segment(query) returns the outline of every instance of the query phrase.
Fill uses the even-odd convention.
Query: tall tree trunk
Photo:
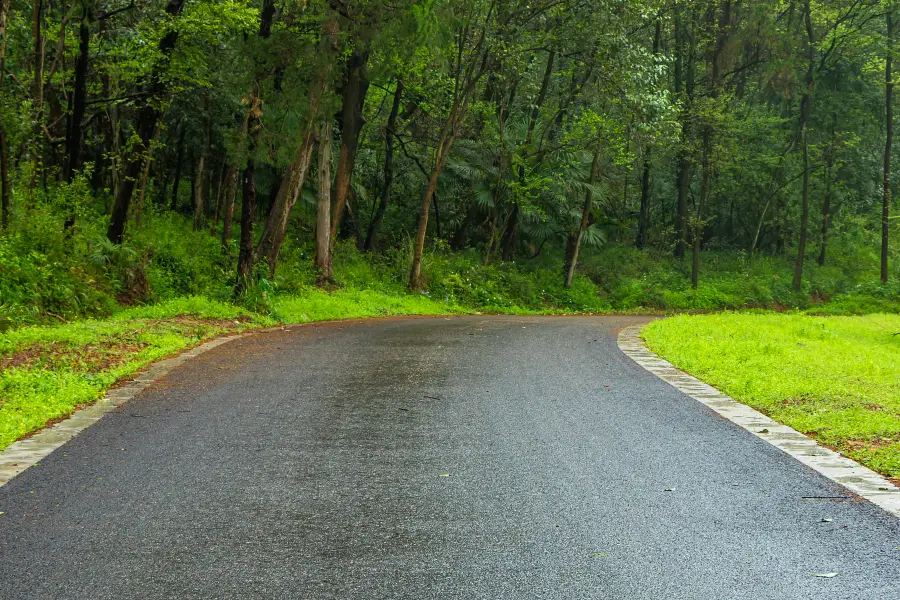
[[[174,178],[171,196],[170,210],[174,212],[178,210],[179,198],[179,191],[181,180],[184,155],[185,127],[183,120],[178,126],[179,131],[176,152],[176,160]]]
[[[270,210],[263,233],[255,252],[256,261],[265,258],[269,267],[270,275],[274,276],[279,253],[285,237],[291,211],[300,193],[309,167],[318,129],[323,119],[321,103],[333,77],[334,58],[338,50],[339,21],[333,12],[328,21],[324,24],[320,46],[321,66],[311,87],[308,103],[310,116],[306,126],[306,131],[292,163],[282,179],[275,202]]]
[[[816,262],[821,266],[824,266],[826,259],[828,236],[831,217],[831,206],[833,195],[833,189],[832,174],[836,149],[836,129],[837,113],[833,111],[832,115],[831,138],[830,143],[826,151],[827,153],[824,176],[826,189],[822,207],[822,218],[821,241],[820,252]]]
[[[278,256],[286,234],[291,211],[300,193],[310,165],[315,143],[315,137],[312,131],[308,131],[305,135],[293,162],[287,170],[279,186],[276,198],[268,214],[263,233],[256,248],[255,256],[257,261],[265,259],[268,264],[270,275],[274,277]]]
[[[224,184],[226,173],[228,169],[227,159],[223,159],[219,172],[219,179],[216,187],[215,204],[215,209],[214,222],[211,230],[211,234],[213,237],[217,237],[219,219],[222,217],[222,199],[224,188],[223,184]]]
[[[649,190],[652,148],[648,143],[644,151],[641,183],[642,182],[637,236],[636,241],[636,247],[642,249],[644,248],[646,241],[647,230],[649,226]],[[653,45],[653,52],[654,56],[658,56],[659,52],[661,33],[661,21],[657,19],[655,27],[655,31]]]
[[[205,211],[205,207],[207,195],[206,184],[207,179],[206,164],[208,158],[210,143],[210,130],[211,124],[208,121],[195,174],[194,185],[195,194],[194,201],[194,206],[193,229],[196,231],[203,229],[206,216]]]
[[[702,137],[702,145],[700,189],[695,218],[692,227],[692,264],[691,281],[692,289],[697,289],[699,282],[700,256],[704,228],[702,221],[704,211],[710,192],[710,173],[711,169],[712,133],[710,125],[705,125]]]
[[[253,265],[253,222],[256,200],[255,175],[255,165],[252,156],[248,160],[242,175],[242,194],[240,240],[235,296],[240,297],[251,284]]]
[[[350,190],[351,181],[360,134],[364,123],[362,112],[369,84],[365,71],[369,56],[367,47],[355,51],[348,61],[343,91],[343,102],[341,114],[341,143],[338,166],[335,178],[334,203],[330,227],[330,242],[333,247],[337,237],[338,229],[343,218],[348,194]]]
[[[90,27],[93,16],[91,6],[93,0],[82,0],[82,11],[79,29],[79,51],[75,66],[75,80],[71,100],[71,112],[68,118],[66,136],[66,158],[64,174],[64,180],[70,183],[75,173],[81,166],[82,126],[86,110],[87,82],[88,66],[90,47]]]
[[[650,156],[651,150],[649,147],[645,149],[645,155],[643,159],[639,216],[638,221],[638,229],[635,246],[640,249],[645,247],[649,216],[649,198],[650,176]]]
[[[9,181],[8,166],[8,151],[6,135],[1,123],[0,126],[0,232],[8,230],[10,219],[10,199],[11,193]]]
[[[802,201],[800,231],[792,287],[796,291],[801,290],[807,238],[809,210],[809,188],[810,172],[808,146],[807,125],[812,110],[815,61],[815,40],[811,17],[810,0],[804,0],[804,21],[807,35],[806,46],[808,65],[805,81],[805,86],[801,100],[799,129],[804,173],[803,172]]]
[[[413,259],[408,286],[411,291],[418,291],[422,289],[421,272],[421,263],[424,247],[431,200],[434,194],[443,165],[443,154],[452,144],[451,137],[445,137],[440,140],[434,168],[428,182],[419,213],[417,233],[415,238],[413,252]]]
[[[252,284],[253,266],[257,262],[258,250],[254,250],[253,221],[256,209],[255,165],[253,157],[261,126],[261,99],[251,92],[250,101],[245,124],[241,127],[246,129],[248,144],[248,153],[247,164],[242,176],[242,199],[240,229],[240,241],[235,292],[235,296],[239,296]]]
[[[255,92],[259,85],[254,85],[249,96],[249,105],[241,125],[241,139],[246,140],[248,157],[246,166],[242,174],[242,195],[239,250],[235,296],[240,296],[250,284],[256,255],[254,248],[253,222],[256,208],[255,167],[253,155],[261,128],[262,101]],[[230,187],[226,199],[226,222],[223,228],[222,242],[226,253],[230,253],[230,244],[234,205],[237,187],[238,166],[236,162],[232,165],[233,173],[229,178]],[[271,34],[271,28],[275,13],[275,0],[263,0],[258,37],[267,40]],[[260,71],[260,66],[256,64],[256,71]]]
[[[8,149],[6,134],[2,119],[0,119],[0,231],[6,231],[9,225],[10,213],[10,199],[11,193],[9,180]],[[2,93],[5,76],[5,58],[7,42],[7,29],[10,0],[0,0],[0,95]]]
[[[150,168],[152,163],[152,154],[155,149],[161,130],[161,124],[158,124],[152,141],[147,150],[147,153],[142,170],[139,185],[139,190],[136,214],[136,225],[139,229],[142,226],[146,193],[148,185]]]
[[[403,81],[398,79],[394,95],[392,107],[388,119],[385,132],[385,159],[383,171],[383,182],[378,206],[370,223],[363,248],[366,251],[371,251],[374,247],[379,229],[390,199],[390,193],[393,177],[394,136],[396,129],[396,124],[403,93]]]
[[[675,225],[676,244],[674,252],[675,258],[683,258],[686,252],[688,236],[688,198],[693,176],[692,172],[690,151],[688,141],[691,134],[690,109],[693,98],[694,66],[694,54],[693,35],[691,46],[688,50],[686,76],[684,65],[684,29],[681,17],[681,2],[675,2],[675,49],[676,53],[674,79],[675,95],[682,103],[682,109],[680,114],[681,134],[676,166],[676,178],[677,195]]]
[[[577,266],[580,250],[584,235],[589,225],[593,198],[593,191],[590,187],[585,193],[585,197],[581,219],[578,230],[574,237],[570,232],[567,247],[567,255],[564,261],[565,270],[564,277],[564,284],[566,289],[571,288]],[[589,181],[592,187],[598,181],[602,151],[601,145],[598,143],[594,154]]]
[[[413,256],[408,283],[408,288],[412,291],[422,290],[421,267],[431,203],[447,156],[451,150],[463,118],[467,111],[469,102],[478,81],[485,72],[488,56],[487,52],[481,53],[486,30],[482,30],[474,53],[475,59],[464,69],[462,64],[458,64],[459,79],[457,80],[453,103],[439,135],[433,170],[428,182],[419,211],[418,226],[413,249]],[[480,68],[475,65],[480,54]]]
[[[44,43],[42,33],[43,7],[43,0],[33,0],[32,7],[32,24],[34,75],[32,87],[32,98],[34,114],[34,127],[32,143],[32,169],[29,187],[30,202],[34,203],[38,175],[42,168],[42,154],[44,133],[42,129],[44,117]]]
[[[881,284],[886,284],[888,280],[889,225],[891,197],[891,173],[893,134],[893,104],[892,100],[893,90],[892,62],[894,30],[893,19],[893,2],[891,2],[886,18],[887,22],[887,50],[886,55],[885,78],[886,89],[885,93],[886,123],[886,132],[883,173],[882,228],[881,259]]]
[[[316,232],[316,251],[315,264],[317,272],[316,282],[318,286],[323,287],[333,284],[330,235],[331,229],[330,219],[331,211],[331,149],[332,127],[330,120],[326,119],[321,126],[318,142],[318,194]]]
[[[502,237],[502,247],[501,256],[503,261],[511,261],[515,259],[515,254],[517,243],[518,219],[520,211],[520,204],[518,202],[514,203],[508,216],[506,222]]]
[[[160,101],[168,88],[163,75],[178,38],[178,29],[170,29],[161,39],[158,44],[158,49],[161,59],[154,66],[146,86],[148,96],[138,112],[135,129],[138,137],[130,156],[126,160],[125,168],[114,203],[107,233],[108,239],[114,243],[120,244],[123,240],[125,227],[136,180],[142,167],[144,155],[153,136],[161,113]],[[169,17],[174,18],[180,15],[186,0],[168,0],[165,11]]]
[[[697,288],[699,282],[700,252],[704,230],[703,218],[705,209],[711,194],[711,187],[713,139],[713,124],[708,120],[703,124],[700,194],[693,227],[692,270],[691,281],[693,290]],[[718,98],[722,83],[721,59],[730,34],[731,12],[731,0],[724,0],[716,29],[715,42],[708,58],[709,82],[709,96],[715,102]],[[707,21],[711,29],[715,22],[716,8],[713,4],[707,14]]]
[[[223,212],[223,226],[221,240],[224,253],[230,256],[232,229],[233,231],[234,209],[237,190],[237,180],[239,172],[237,163],[232,161],[228,167],[224,182],[225,188],[225,192]]]
[[[540,111],[546,100],[551,82],[555,64],[556,52],[552,49],[548,54],[540,89],[530,112],[525,140],[522,149],[525,155],[535,154],[533,137],[540,115]],[[501,256],[504,261],[512,261],[515,257],[518,238],[517,234],[520,211],[519,201],[514,199],[501,239]],[[524,164],[518,170],[519,178],[524,187],[526,175],[526,170]],[[537,160],[541,160],[539,154]]]
[[[499,144],[497,164],[497,169],[490,213],[488,220],[488,237],[485,252],[484,266],[489,266],[496,239],[496,226],[499,215],[505,165],[506,146],[505,141],[505,125],[508,115],[508,111],[501,98],[498,116],[498,138]],[[510,104],[514,99],[515,85],[510,95]]]

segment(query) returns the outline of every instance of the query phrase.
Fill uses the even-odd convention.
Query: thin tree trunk
[[[486,52],[482,58],[480,71],[473,75],[474,63],[467,68],[466,81],[462,83],[458,81],[453,104],[439,136],[433,171],[429,179],[419,211],[418,226],[413,249],[413,258],[407,287],[412,291],[418,291],[422,290],[421,269],[421,264],[424,248],[430,210],[431,201],[435,193],[439,177],[447,157],[452,147],[462,119],[466,113],[471,95],[478,80],[484,72],[487,60]],[[480,48],[485,35],[482,30],[481,41],[475,46]],[[461,64],[458,69],[463,70]]]
[[[517,231],[518,219],[520,211],[520,207],[518,202],[514,203],[506,221],[506,226],[504,229],[502,237],[502,247],[501,256],[503,261],[514,261],[517,242]]]
[[[32,98],[34,114],[34,127],[32,143],[32,169],[29,187],[29,195],[31,203],[35,203],[35,193],[38,175],[42,167],[43,129],[42,131],[44,104],[44,43],[42,35],[43,0],[33,0],[32,13],[32,25],[34,72],[34,77],[32,87]]]
[[[379,229],[390,199],[390,193],[393,177],[394,134],[396,130],[396,124],[403,93],[403,80],[397,80],[392,107],[387,123],[385,133],[385,159],[383,171],[384,178],[378,206],[369,226],[363,249],[370,252],[374,247]]]
[[[10,205],[10,198],[11,194],[8,171],[8,151],[6,135],[1,123],[0,125],[0,231],[5,231],[9,228],[11,206]]]
[[[321,126],[318,142],[318,194],[316,232],[316,248],[315,265],[317,272],[316,284],[321,287],[325,287],[334,283],[332,267],[330,235],[331,229],[330,219],[331,213],[331,148],[332,126],[330,120],[326,119]]]
[[[184,154],[185,126],[183,120],[179,125],[179,130],[176,154],[176,158],[175,171],[171,197],[171,201],[170,210],[174,212],[178,210],[179,190],[181,179]]]
[[[881,271],[880,276],[882,284],[886,284],[888,280],[889,225],[891,197],[891,174],[893,131],[893,104],[892,100],[893,90],[892,63],[894,29],[893,20],[893,3],[891,3],[887,15],[887,45],[885,75],[886,90],[885,95],[886,119],[886,132],[883,173],[882,229],[881,258]]]
[[[206,217],[205,213],[206,195],[206,164],[208,157],[210,141],[209,128],[210,124],[208,124],[195,174],[194,185],[195,194],[194,201],[194,206],[193,229],[197,231],[203,228],[203,223]]]
[[[255,176],[255,165],[251,156],[242,174],[242,195],[240,240],[235,297],[241,296],[251,284],[252,277],[254,248],[253,243],[253,219],[256,201]]]
[[[703,227],[702,220],[705,207],[710,191],[711,149],[711,132],[707,126],[703,136],[703,146],[701,162],[700,193],[695,218],[692,229],[692,263],[691,284],[693,289],[697,289],[699,281],[700,253],[703,235]]]
[[[711,193],[711,182],[713,139],[713,124],[708,120],[703,124],[700,192],[693,229],[692,266],[691,282],[693,289],[697,289],[699,282],[700,254],[704,230],[703,218],[705,209]],[[718,97],[722,83],[720,59],[728,39],[731,17],[731,0],[727,0],[723,3],[716,35],[716,40],[711,53],[708,58],[709,82],[709,97],[715,101]],[[707,22],[711,27],[714,23],[716,8],[712,6],[707,14]]]
[[[682,132],[678,152],[676,171],[677,200],[676,205],[675,228],[676,243],[674,252],[675,258],[683,258],[686,252],[688,231],[688,198],[692,177],[691,161],[688,140],[691,132],[690,107],[693,97],[694,65],[694,53],[692,44],[687,57],[687,74],[684,76],[684,30],[681,18],[681,2],[675,2],[675,49],[676,53],[674,78],[675,96],[682,101],[682,109],[680,119]]]
[[[808,65],[805,81],[805,87],[801,101],[800,116],[800,136],[803,167],[802,205],[799,240],[792,287],[796,292],[801,289],[807,238],[809,210],[809,160],[807,130],[807,123],[812,110],[815,60],[815,47],[814,32],[811,19],[810,0],[804,0],[804,18],[807,35],[806,46]]]
[[[11,193],[9,180],[8,149],[6,135],[2,119],[0,119],[0,231],[5,231],[9,228],[10,210],[10,199]],[[5,76],[5,58],[7,42],[7,28],[10,0],[0,0],[0,93],[2,93]]]
[[[817,263],[821,266],[825,266],[826,258],[828,235],[831,217],[831,206],[833,193],[832,188],[832,173],[836,148],[836,137],[835,135],[837,116],[836,112],[832,112],[831,141],[827,150],[827,154],[824,177],[826,189],[822,207],[822,218],[821,241],[820,253],[817,259]]]
[[[646,234],[648,226],[649,212],[650,163],[650,156],[651,150],[648,146],[645,150],[643,161],[641,184],[641,190],[637,237],[635,242],[635,246],[640,249],[644,248],[646,241]]]
[[[649,226],[649,190],[652,148],[648,143],[644,151],[642,173],[640,207],[636,243],[636,247],[640,249],[644,248],[646,242],[647,230]],[[655,31],[653,45],[653,52],[654,56],[658,56],[659,52],[661,33],[661,21],[657,19],[655,27]]]
[[[223,214],[223,227],[221,240],[224,251],[226,255],[230,255],[230,245],[233,227],[234,211],[235,202],[237,191],[238,166],[236,162],[232,162],[229,166],[225,178],[225,192]]]
[[[82,125],[86,110],[87,82],[89,54],[90,50],[90,25],[93,18],[91,7],[92,0],[82,0],[82,12],[79,30],[79,51],[75,66],[75,80],[71,103],[72,110],[69,116],[66,139],[66,149],[67,155],[64,176],[65,181],[71,183],[75,172],[81,167]]]
[[[369,55],[368,49],[363,48],[355,52],[348,61],[343,92],[343,103],[341,117],[341,142],[338,166],[335,179],[334,203],[330,226],[330,245],[334,245],[340,225],[344,215],[347,198],[350,188],[360,134],[364,123],[362,112],[369,84],[365,71]]]
[[[154,134],[161,112],[159,102],[166,91],[167,85],[162,75],[178,38],[178,29],[171,29],[163,36],[157,46],[162,59],[153,68],[147,86],[148,97],[138,112],[135,129],[138,137],[130,157],[126,161],[125,168],[115,200],[106,236],[113,242],[118,244],[122,243],[129,207],[132,199],[135,183],[143,163],[143,156]],[[168,15],[173,18],[179,16],[184,6],[185,0],[169,0],[165,10]]]
[[[505,124],[508,116],[508,112],[501,98],[498,116],[498,133],[499,147],[497,165],[497,174],[492,198],[491,213],[489,219],[489,230],[485,253],[484,267],[490,264],[495,242],[497,221],[500,208],[500,203],[505,165],[504,160],[506,152],[505,139]],[[510,103],[514,98],[515,86],[511,94]]]
[[[551,82],[555,64],[556,52],[552,49],[548,54],[541,85],[529,116],[527,132],[522,149],[526,155],[533,153],[533,137],[540,115],[540,111],[546,100]],[[502,250],[501,254],[503,261],[512,261],[515,257],[517,246],[518,219],[520,212],[520,207],[518,201],[514,200],[513,205],[506,221],[506,226],[502,234],[501,241]],[[519,180],[524,186],[526,174],[524,163],[518,170]]]
[[[219,221],[222,215],[222,200],[224,179],[228,170],[227,159],[223,159],[221,167],[219,170],[219,178],[216,189],[215,212],[214,219],[214,223],[211,230],[211,235],[216,238],[217,234]]]
[[[161,132],[161,124],[158,124],[152,141],[148,149],[141,174],[136,214],[136,225],[139,229],[142,226],[146,193],[148,184],[150,168],[152,163],[152,154]]]
[[[593,191],[590,187],[585,193],[585,198],[583,207],[582,216],[577,234],[570,237],[571,254],[569,254],[564,262],[566,267],[564,279],[564,284],[567,289],[572,287],[579,256],[581,246],[585,232],[589,226],[593,197]],[[599,143],[598,143],[592,164],[590,176],[590,182],[591,186],[595,185],[599,177],[602,149]]]

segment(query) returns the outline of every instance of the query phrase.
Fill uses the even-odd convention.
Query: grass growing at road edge
[[[888,476],[900,478],[900,334],[900,316],[883,314],[860,317],[819,317],[801,314],[724,313],[712,315],[680,316],[650,323],[642,334],[649,348],[679,368],[709,383],[735,399],[751,406]]]

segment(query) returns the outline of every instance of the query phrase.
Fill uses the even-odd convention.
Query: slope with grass
[[[713,315],[691,316],[684,315],[655,322],[646,327],[642,334],[649,348],[679,368],[707,382],[741,402],[745,403],[890,477],[900,477],[900,316],[879,314],[857,317],[822,317],[795,313],[779,314],[725,313]]]

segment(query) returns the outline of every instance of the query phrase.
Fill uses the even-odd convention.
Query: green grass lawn
[[[819,317],[796,313],[782,314],[725,313],[711,315],[681,316],[654,322],[644,329],[643,336],[649,348],[679,368],[707,382],[739,401],[743,402],[890,477],[900,477],[900,315],[879,314],[859,317]]]

